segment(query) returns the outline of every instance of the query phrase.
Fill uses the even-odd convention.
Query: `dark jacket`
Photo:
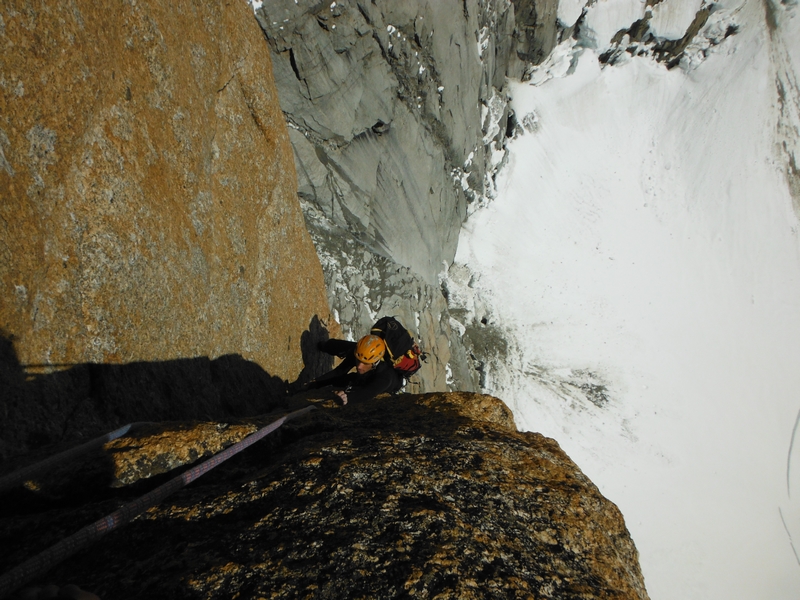
[[[354,354],[356,343],[340,340],[331,340],[320,349],[326,352],[340,356],[344,353],[344,359],[337,367],[308,384],[310,388],[318,388],[326,386],[332,386],[344,388],[350,401],[368,400],[382,393],[394,393],[403,387],[404,383],[402,376],[394,368],[391,364],[383,360],[379,361],[371,370],[363,374],[357,372],[349,373],[359,364]]]

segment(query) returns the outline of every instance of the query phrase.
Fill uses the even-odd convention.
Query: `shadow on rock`
[[[304,367],[296,380],[289,387],[289,393],[293,394],[300,391],[303,385],[333,368],[333,357],[327,353],[321,352],[318,348],[321,343],[330,339],[328,331],[318,318],[314,316],[308,328],[301,336],[301,350]]]
[[[288,406],[289,392],[330,368],[330,357],[324,356],[316,349],[317,344],[329,336],[316,315],[300,338],[305,366],[296,381],[291,383],[267,372],[259,365],[235,353],[213,358],[199,357],[120,364],[99,364],[21,365],[15,352],[12,338],[0,330],[0,468],[0,472],[7,472],[18,465],[1,465],[11,459],[48,447],[45,454],[57,453],[62,445],[74,445],[76,440],[96,436],[127,423],[146,421],[214,421],[246,417],[272,412]]]

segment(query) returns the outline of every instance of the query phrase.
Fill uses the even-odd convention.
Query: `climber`
[[[320,350],[344,359],[337,367],[309,383],[308,388],[331,386],[345,388],[334,392],[342,401],[345,406],[349,400],[355,401],[368,400],[382,393],[394,393],[403,387],[404,383],[402,375],[394,369],[391,363],[384,360],[386,352],[386,344],[382,338],[372,334],[362,337],[357,343],[351,341],[332,339],[320,344]],[[355,367],[355,372],[351,372]]]

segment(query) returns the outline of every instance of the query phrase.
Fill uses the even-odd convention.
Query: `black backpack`
[[[381,337],[386,343],[389,361],[394,367],[406,379],[410,377],[420,369],[422,361],[428,356],[422,352],[409,331],[395,318],[391,316],[386,316],[378,320],[371,329],[371,334]]]

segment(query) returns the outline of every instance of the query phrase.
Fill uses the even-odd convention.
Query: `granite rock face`
[[[513,0],[515,13],[514,51],[521,64],[536,65],[542,62],[559,41],[559,27],[564,27],[557,22],[558,2],[553,0]],[[520,77],[524,73],[509,73],[509,75]]]
[[[329,297],[336,321],[341,324],[346,336],[356,339],[365,334],[381,315],[394,315],[422,341],[421,347],[429,354],[420,370],[409,381],[406,387],[407,392],[455,389],[473,391],[477,389],[478,377],[465,351],[457,330],[452,329],[447,302],[439,286],[426,283],[412,270],[385,257],[368,251],[344,229],[331,225],[313,206],[305,205],[307,221],[322,264]]]
[[[443,261],[453,258],[458,230],[466,212],[467,200],[463,186],[454,185],[453,176],[472,181],[471,191],[482,192],[484,168],[480,112],[483,72],[477,37],[479,27],[477,5],[458,2],[338,2],[333,5],[283,0],[264,4],[257,13],[273,51],[274,70],[283,109],[293,130],[292,141],[296,153],[301,198],[314,203],[331,222],[351,231],[369,249],[412,269],[430,283],[435,283]]]
[[[104,598],[382,598],[386,597],[461,598],[647,599],[636,551],[618,509],[606,499],[550,438],[516,431],[508,407],[493,397],[470,394],[403,395],[314,411],[296,420],[176,494],[121,530],[110,533],[94,546],[57,567],[33,585],[77,585]],[[101,484],[87,482],[83,489],[95,487],[102,500],[93,503],[64,494],[33,502],[39,492],[35,482],[28,482],[28,501],[7,498],[0,524],[0,539],[16,543],[0,543],[3,563],[15,564],[112,509],[125,497],[126,486],[100,494]],[[134,457],[147,456],[144,464],[157,465],[160,451],[175,459],[169,445],[170,427],[165,423],[158,432],[145,432],[126,443],[107,448],[107,459],[116,465],[135,463]],[[175,426],[175,444],[201,448],[205,436],[224,444],[240,437],[243,425],[219,428],[209,424],[201,426]],[[140,479],[133,487],[142,493],[147,480]]]
[[[209,4],[150,1],[107,3],[80,0],[52,3],[10,0],[0,5],[0,326],[26,368],[102,363],[152,362],[238,354],[281,379],[294,379],[302,369],[300,338],[315,316],[330,325],[322,272],[299,207],[291,146],[273,82],[269,51],[250,8],[240,0]]]
[[[555,3],[500,0],[413,0],[405,2],[353,0],[319,3],[308,0],[270,0],[255,12],[270,45],[279,96],[290,130],[304,212],[325,272],[330,303],[347,335],[357,340],[380,315],[395,314],[422,340],[422,346],[436,359],[414,379],[419,390],[477,389],[478,374],[468,366],[467,353],[451,326],[446,304],[438,279],[453,259],[461,225],[471,208],[494,196],[494,174],[505,158],[504,146],[510,123],[505,92],[505,77],[523,75],[527,61],[543,59],[556,41]],[[523,12],[524,19],[515,21],[515,9]]]

